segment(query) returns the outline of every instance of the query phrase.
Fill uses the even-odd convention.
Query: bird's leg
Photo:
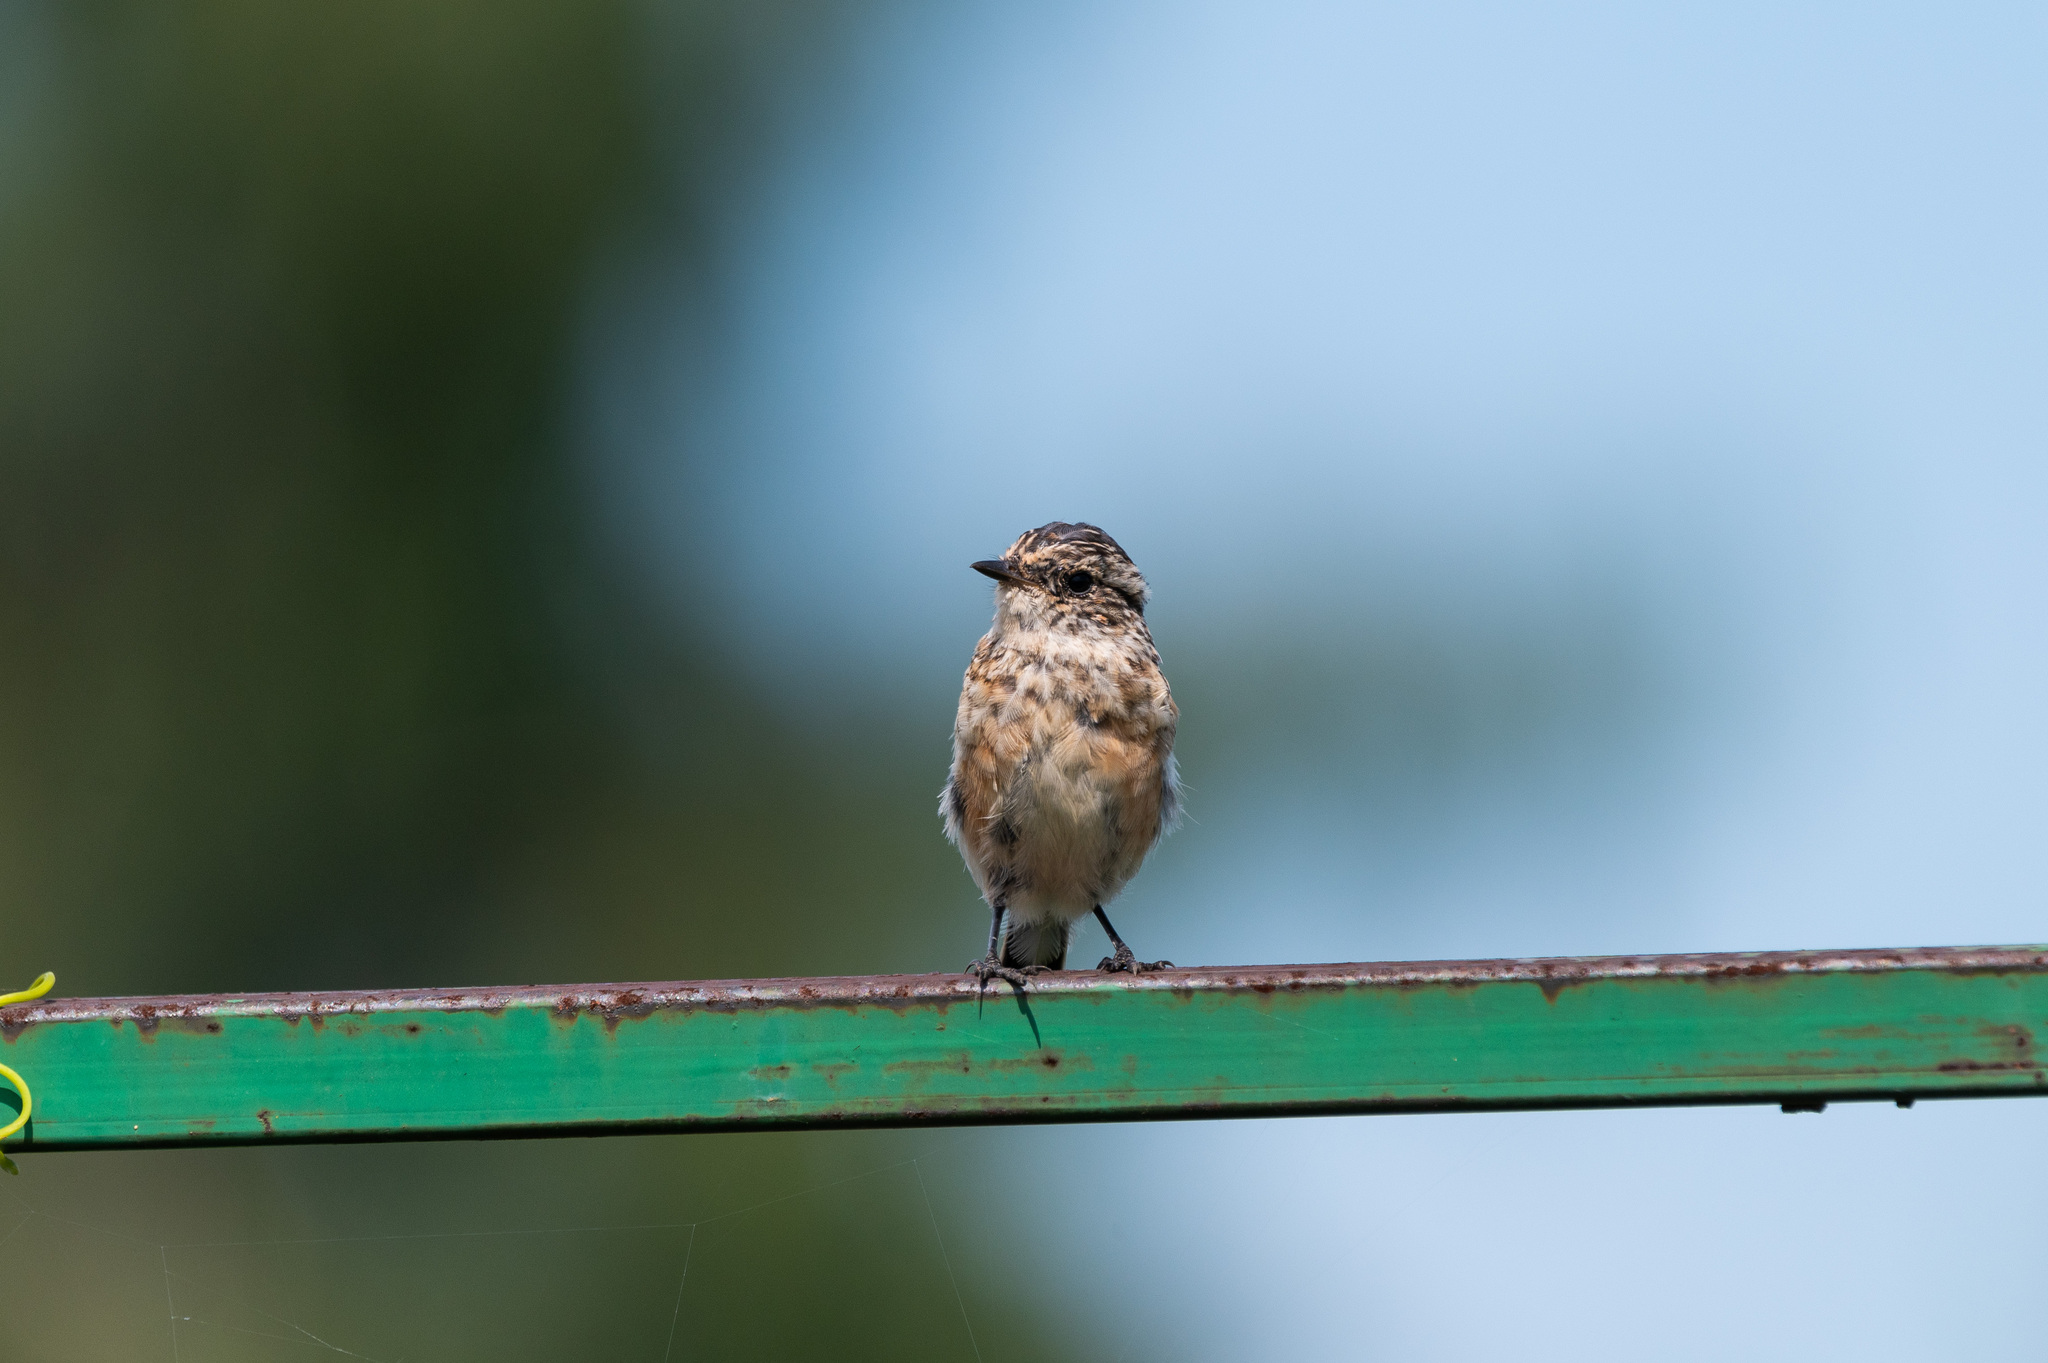
[[[1005,901],[999,898],[992,903],[992,922],[988,952],[984,958],[970,963],[964,972],[976,976],[981,987],[985,988],[991,978],[1000,978],[1021,989],[1027,982],[1027,972],[1003,964],[1000,953],[1002,930],[1006,909]]]
[[[1094,914],[1115,946],[1113,956],[1103,958],[1097,967],[1099,971],[1114,973],[1123,972],[1137,974],[1171,968],[1171,961],[1139,962],[1132,951],[1116,931],[1100,905],[1094,908]]]

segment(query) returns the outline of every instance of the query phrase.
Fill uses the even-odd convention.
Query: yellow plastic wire
[[[56,978],[53,972],[46,971],[41,975],[26,989],[15,993],[0,994],[0,1008],[15,1003],[33,1000],[47,994],[54,985]]]
[[[32,1113],[32,1098],[29,1087],[18,1072],[4,1064],[0,1064],[0,1076],[15,1088],[22,1100],[21,1110],[17,1117],[4,1126],[0,1126],[0,1141],[14,1135],[28,1123]],[[0,1006],[36,999],[48,993],[55,983],[54,972],[44,972],[25,990],[0,996]],[[17,1172],[11,1160],[0,1154],[0,1167],[9,1173]]]
[[[22,1110],[12,1121],[0,1129],[0,1140],[13,1135],[26,1125],[32,1111],[32,1099],[27,1085],[17,1072],[4,1064],[0,1064],[0,1075],[16,1089],[22,1098]]]

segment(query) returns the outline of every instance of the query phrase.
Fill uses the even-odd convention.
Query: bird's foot
[[[1172,968],[1173,963],[1169,961],[1140,962],[1126,945],[1118,943],[1112,956],[1103,958],[1096,969],[1106,973],[1122,973],[1141,974]]]
[[[992,956],[982,958],[970,963],[963,972],[976,976],[981,987],[985,988],[991,979],[999,978],[1022,990],[1030,977],[1043,973],[1045,967],[1033,965],[1021,968],[1009,967]]]

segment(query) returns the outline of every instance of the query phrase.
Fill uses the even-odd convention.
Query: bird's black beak
[[[971,564],[973,570],[998,581],[1014,583],[1022,580],[1005,560],[983,560]]]

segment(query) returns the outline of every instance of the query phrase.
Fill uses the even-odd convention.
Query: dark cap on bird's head
[[[1149,595],[1149,587],[1128,555],[1112,537],[1093,524],[1054,522],[1023,533],[1000,558],[972,563],[973,569],[1002,583],[1046,593],[1056,598],[1107,604],[1117,599],[1141,613]]]

